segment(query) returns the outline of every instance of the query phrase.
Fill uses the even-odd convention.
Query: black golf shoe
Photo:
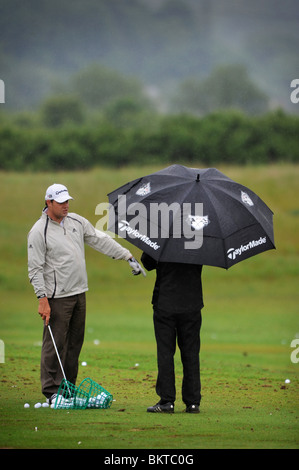
[[[157,404],[148,408],[147,407],[147,412],[158,413],[174,413],[174,404],[170,402],[169,402],[165,404],[160,404],[160,402],[157,403]]]
[[[188,405],[185,410],[186,413],[199,413],[200,411],[199,406],[195,404],[191,405]]]

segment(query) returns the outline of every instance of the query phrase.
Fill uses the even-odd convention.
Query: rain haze
[[[298,113],[298,108],[290,100],[290,82],[297,78],[299,66],[298,46],[299,36],[299,17],[298,2],[291,0],[280,2],[276,0],[223,0],[219,2],[212,0],[55,0],[0,0],[0,77],[5,82],[6,108],[17,110],[36,107],[48,96],[63,90],[78,92],[80,75],[96,65],[106,68],[130,79],[136,79],[146,92],[148,97],[163,111],[177,110],[190,111],[188,98],[184,94],[184,85],[200,85],[206,90],[217,86],[217,78],[229,77],[231,83],[248,81],[260,97],[261,109],[254,108],[253,113],[279,107],[293,113]],[[209,104],[202,107],[191,111],[200,114],[210,111]],[[218,100],[217,106],[227,106],[224,97],[213,97]]]

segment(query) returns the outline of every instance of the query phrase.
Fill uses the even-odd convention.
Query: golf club
[[[50,326],[48,323],[48,327],[53,344],[58,360],[61,368],[62,373],[66,383],[68,384],[64,370],[62,364],[58,351],[56,345],[52,331]],[[68,391],[71,397],[71,393],[69,388],[67,384],[68,390]]]

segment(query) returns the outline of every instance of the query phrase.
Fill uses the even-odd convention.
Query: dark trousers
[[[84,338],[86,309],[86,302],[85,293],[63,298],[53,299],[49,299],[49,303],[51,308],[50,325],[67,380],[75,385],[78,371],[78,361]],[[41,359],[41,378],[42,392],[48,399],[52,394],[57,392],[63,376],[50,334],[48,328],[44,326]]]
[[[154,324],[157,348],[158,375],[156,385],[156,391],[160,398],[161,403],[174,402],[176,397],[174,357],[177,342],[179,346],[183,368],[182,397],[183,401],[187,406],[193,404],[200,405],[201,395],[200,370],[200,362],[199,358],[200,346],[201,311],[194,313],[173,314],[154,309]]]

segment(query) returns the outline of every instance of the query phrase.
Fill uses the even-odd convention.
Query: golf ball
[[[41,403],[37,402],[39,403],[37,403],[33,406],[36,408],[40,408],[42,406]]]
[[[87,366],[87,362],[84,361],[80,364],[83,366]]]
[[[44,402],[42,405],[42,407],[46,408],[50,406],[49,405],[47,402]]]
[[[24,408],[28,408],[31,406],[27,403],[25,403],[24,406]]]
[[[291,383],[290,382],[290,379],[286,379],[285,382],[287,384]]]

